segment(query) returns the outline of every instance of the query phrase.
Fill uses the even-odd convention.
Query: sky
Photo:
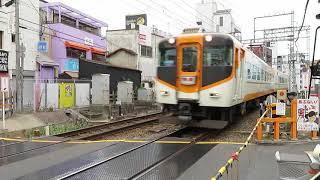
[[[179,34],[185,27],[196,27],[195,20],[195,4],[200,2],[202,0],[115,0],[58,0],[100,20],[104,21],[109,24],[109,29],[125,29],[125,15],[132,14],[147,13],[148,25],[149,26],[155,25],[157,28],[172,34]],[[307,0],[224,0],[216,0],[219,9],[232,9],[232,14],[237,25],[241,28],[243,39],[253,39],[253,21],[254,17],[283,13],[294,11],[296,16],[294,18],[296,27],[301,25],[305,4]],[[311,25],[311,37],[310,48],[313,49],[314,30],[320,24],[320,20],[315,20],[315,15],[320,13],[320,3],[316,0],[310,0],[309,6],[306,16],[305,25]],[[290,25],[290,16],[286,17],[257,21],[257,29],[270,28]],[[305,39],[300,39],[298,42],[298,46],[299,50],[306,49],[306,43]],[[319,50],[315,57],[320,58],[320,52]],[[283,53],[289,48],[283,46]],[[54,0],[49,0],[50,2],[54,2]],[[317,49],[320,49],[320,43]]]

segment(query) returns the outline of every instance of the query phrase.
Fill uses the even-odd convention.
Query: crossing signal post
[[[320,28],[320,27],[319,25],[316,29],[315,33],[314,46],[313,53],[313,57],[311,67],[311,74],[309,84],[308,99],[310,98],[311,90],[312,79],[320,79],[320,62],[317,62],[316,66],[315,64],[314,66],[315,57],[316,45],[317,39],[317,35],[318,31]],[[316,19],[320,19],[320,14],[317,14],[316,17]]]

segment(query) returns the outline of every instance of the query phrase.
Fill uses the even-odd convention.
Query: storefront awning
[[[59,64],[57,63],[52,59],[46,55],[44,54],[40,54],[40,56],[38,56],[36,62],[40,64],[42,66],[59,66]]]
[[[83,44],[70,41],[65,41],[65,46],[68,47],[69,47],[82,50],[89,51],[90,49],[90,47]]]
[[[105,55],[106,51],[105,49],[98,48],[92,47],[91,49],[92,53],[101,54],[101,55]]]

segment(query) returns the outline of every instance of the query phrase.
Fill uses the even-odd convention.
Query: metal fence
[[[80,107],[89,106],[91,102],[91,93],[90,89],[91,85],[91,80],[70,80],[64,79],[46,80],[24,79],[23,84],[23,110],[26,112],[30,111],[53,110],[61,108]],[[8,93],[8,97],[12,97],[12,106],[15,107],[16,97],[15,90],[16,92],[15,83],[14,79],[10,81],[10,92]]]

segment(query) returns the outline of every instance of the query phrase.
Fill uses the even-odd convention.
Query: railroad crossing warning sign
[[[277,93],[277,99],[280,100],[287,100],[287,90],[278,90]]]
[[[317,97],[313,97],[310,99],[298,99],[297,102],[297,130],[300,131],[319,131],[319,98]]]

